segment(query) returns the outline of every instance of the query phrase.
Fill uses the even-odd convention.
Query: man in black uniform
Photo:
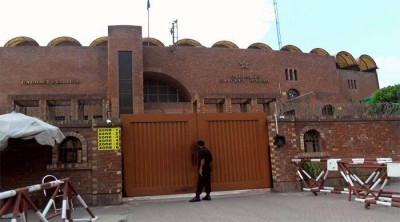
[[[198,147],[199,147],[198,152],[198,161],[199,171],[196,195],[193,199],[190,200],[190,202],[196,202],[201,201],[200,196],[201,192],[202,194],[203,187],[205,188],[206,196],[201,199],[204,200],[211,200],[211,195],[210,197],[211,189],[211,180],[212,160],[213,160],[211,152],[205,147],[205,142],[201,140],[200,139],[197,143]]]

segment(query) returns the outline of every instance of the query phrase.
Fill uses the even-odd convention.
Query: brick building
[[[88,46],[83,46],[75,39],[68,37],[60,37],[53,40],[46,46],[39,46],[35,40],[28,37],[19,37],[12,39],[0,48],[0,114],[15,111],[40,118],[52,124],[59,126],[66,136],[66,140],[55,147],[42,147],[31,141],[12,140],[8,148],[1,153],[1,167],[0,190],[4,190],[38,183],[45,174],[53,174],[60,178],[69,177],[89,203],[98,204],[119,202],[122,196],[133,196],[190,192],[194,190],[196,165],[193,161],[194,154],[191,148],[198,138],[205,139],[216,157],[216,168],[213,183],[215,190],[254,188],[273,188],[277,190],[295,189],[298,184],[294,177],[294,172],[288,162],[291,158],[304,155],[313,156],[340,156],[347,155],[400,157],[399,136],[387,137],[385,132],[400,135],[399,118],[355,118],[351,107],[358,105],[361,99],[369,96],[379,87],[375,61],[365,54],[356,59],[349,52],[342,51],[333,56],[321,48],[316,48],[307,54],[291,44],[275,51],[264,43],[254,43],[246,49],[239,49],[233,42],[219,41],[209,48],[192,39],[182,39],[168,47],[155,38],[142,38],[141,26],[109,26],[107,36],[96,39]],[[101,132],[105,129],[122,134],[117,148],[101,149]],[[281,127],[281,134],[286,137],[286,144],[278,148],[274,143],[277,126]],[[314,137],[314,145],[309,146],[304,139],[311,133]],[[371,122],[375,127],[373,132],[365,129]],[[318,118],[300,119],[301,115]],[[315,108],[303,110],[311,105]],[[348,133],[347,128],[355,129]],[[285,119],[273,119],[278,116]]]

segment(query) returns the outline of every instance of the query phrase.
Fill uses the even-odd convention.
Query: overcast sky
[[[386,0],[382,1],[368,0],[277,0],[281,34],[283,46],[290,44],[297,46],[304,52],[308,53],[314,48],[323,48],[333,55],[341,51],[346,51],[352,54],[356,59],[363,54],[368,54],[375,60],[378,66],[378,76],[381,88],[389,85],[400,84],[400,12],[400,0]],[[35,39],[41,46],[45,46],[52,40],[61,36],[68,36],[77,39],[83,46],[87,46],[98,37],[107,36],[107,25],[135,25],[142,26],[143,38],[148,36],[148,21],[147,0],[71,0],[67,1],[47,0],[1,0],[0,27],[0,45],[4,46],[8,40],[20,36],[26,36]],[[172,45],[172,39],[170,32],[173,20],[178,20],[178,39],[189,38],[197,40],[204,46],[209,47],[214,43],[221,40],[228,40],[233,42],[241,48],[247,48],[251,43],[262,42],[270,46],[275,50],[278,50],[273,0],[247,0],[243,1],[221,0],[150,0],[149,20],[150,26],[149,35],[161,41],[166,45]]]

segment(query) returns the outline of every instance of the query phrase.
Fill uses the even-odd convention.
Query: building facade
[[[329,129],[333,118],[344,126],[349,121],[344,118],[353,115],[349,107],[358,105],[360,100],[371,95],[379,87],[376,64],[370,56],[363,55],[356,59],[350,53],[343,51],[333,55],[318,47],[307,53],[292,45],[288,45],[277,51],[262,43],[254,43],[246,49],[239,49],[233,42],[219,41],[209,48],[192,39],[182,39],[169,47],[155,38],[142,38],[141,26],[109,26],[107,36],[96,39],[88,46],[83,46],[75,39],[68,37],[60,37],[53,40],[46,46],[39,46],[35,40],[28,37],[19,37],[12,39],[0,48],[0,114],[14,111],[37,117],[60,127],[67,139],[56,147],[43,149],[43,156],[32,157],[32,153],[42,152],[41,148],[30,143],[31,151],[24,151],[22,141],[13,141],[1,156],[1,190],[33,184],[46,174],[54,174],[60,177],[69,177],[79,185],[80,192],[94,204],[119,202],[122,196],[143,195],[190,192],[193,178],[188,178],[179,189],[164,190],[150,189],[148,183],[136,184],[137,178],[129,182],[128,175],[132,168],[140,169],[138,165],[131,165],[130,158],[139,156],[139,161],[162,153],[157,151],[149,154],[138,151],[127,157],[131,146],[143,146],[123,135],[130,131],[132,138],[141,130],[125,130],[141,121],[126,119],[139,117],[145,119],[149,116],[156,118],[178,117],[184,119],[189,115],[220,114],[220,120],[226,121],[230,114],[250,115],[261,112],[265,117],[264,123],[265,141],[253,147],[265,146],[270,164],[259,178],[272,177],[272,181],[254,186],[242,181],[240,186],[235,187],[236,179],[229,178],[221,179],[221,186],[215,184],[218,189],[251,188],[258,186],[280,190],[296,189],[296,181],[292,176],[281,178],[294,170],[289,166],[283,167],[282,163],[311,149],[304,146],[308,130],[315,130],[318,137],[319,148],[313,151],[316,156],[342,154],[345,147],[335,148],[330,145],[335,143],[325,131],[334,132],[339,128]],[[117,149],[100,150],[99,129],[115,129],[123,134]],[[274,145],[274,135],[278,133],[278,122],[283,124],[287,143],[281,149]],[[383,154],[388,146],[392,146],[387,154],[394,157],[399,157],[399,139],[394,139],[382,144]],[[144,137],[149,141],[171,141],[166,133],[149,137],[149,133]],[[295,118],[300,115],[323,117],[318,123],[312,121],[304,122]],[[183,149],[196,141],[197,137],[193,135],[177,146]],[[399,119],[395,118],[390,130],[399,133]],[[22,170],[16,162],[20,158],[26,158],[26,170]],[[174,172],[185,171],[188,176],[194,169],[174,168]],[[220,144],[211,139],[212,135],[205,133],[203,137],[210,140],[212,145]],[[169,146],[164,143],[150,145],[156,149]],[[132,184],[138,185],[131,195],[127,190]],[[9,179],[16,174],[21,175],[25,180]],[[380,122],[378,129],[384,130],[387,124]],[[373,142],[382,138],[366,135]],[[240,162],[240,157],[232,157],[231,162]],[[189,159],[192,153],[188,150],[188,156],[183,156],[182,160]],[[159,173],[160,169],[151,169],[150,174]],[[314,108],[303,110],[311,104]],[[278,116],[286,119],[273,119]],[[197,120],[195,126],[201,126]],[[166,166],[174,165],[173,161]]]

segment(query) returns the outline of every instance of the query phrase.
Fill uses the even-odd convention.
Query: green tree
[[[374,92],[371,99],[370,103],[374,104],[389,103],[400,103],[400,84],[395,85],[386,87],[385,87]]]
[[[398,85],[389,86],[378,90],[374,92],[369,103],[368,107],[368,111],[370,114],[387,115],[400,115],[400,84],[396,84]]]

